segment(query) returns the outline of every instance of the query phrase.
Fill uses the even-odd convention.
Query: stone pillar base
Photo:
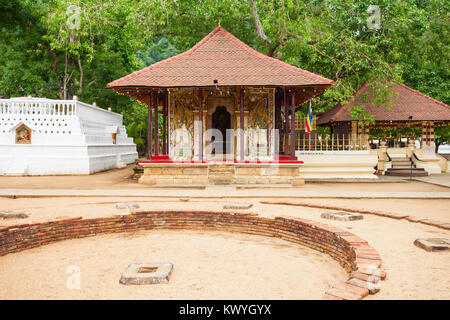
[[[294,186],[299,186],[305,184],[304,180],[300,175],[300,163],[197,163],[145,163],[140,163],[144,169],[144,173],[139,180],[139,184],[153,185],[157,184],[172,185],[205,185],[209,184],[214,185],[249,184],[291,184]]]

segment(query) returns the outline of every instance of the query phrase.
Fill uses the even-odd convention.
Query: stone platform
[[[256,184],[288,184],[293,186],[304,185],[304,180],[300,176],[300,167],[302,163],[298,161],[290,162],[246,162],[238,163],[234,162],[206,163],[184,162],[185,163],[165,162],[141,162],[144,172],[138,183],[149,185],[222,185],[237,184],[241,185]]]

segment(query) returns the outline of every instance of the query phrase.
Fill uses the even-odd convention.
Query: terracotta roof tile
[[[333,81],[267,56],[254,50],[227,31],[219,26],[188,51],[154,64],[146,68],[109,83],[108,87],[112,88],[117,87],[143,86],[154,87],[212,86],[214,85],[214,80],[218,80],[218,85],[267,85],[290,86],[321,85],[331,86]]]
[[[352,120],[349,109],[354,106],[364,106],[366,111],[374,116],[375,121],[407,121],[409,116],[413,116],[413,121],[450,121],[450,107],[444,103],[434,99],[420,92],[410,88],[403,84],[397,84],[391,89],[394,93],[393,109],[389,110],[384,106],[377,107],[371,101],[372,89],[366,82],[355,95],[353,100],[349,103],[345,105],[339,104],[322,114],[316,124],[325,124],[331,122],[349,121]],[[361,94],[367,94],[368,98],[367,102],[362,102]]]

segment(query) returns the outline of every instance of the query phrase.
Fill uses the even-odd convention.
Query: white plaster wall
[[[372,154],[368,151],[342,151],[330,152],[296,152],[299,161],[303,161],[304,165],[300,169],[300,176],[305,179],[377,179],[374,168],[377,164],[378,158],[376,154]]]
[[[121,167],[134,161],[138,157],[135,144],[127,135],[126,130],[122,123],[122,115],[74,100],[55,100],[31,98],[15,98],[11,99],[0,99],[0,174],[29,175],[74,174],[88,174],[113,168]],[[15,128],[22,123],[31,129],[31,144],[15,144]],[[116,132],[116,144],[113,144],[112,131]]]
[[[439,174],[444,171],[443,170],[440,164],[440,160],[441,158],[437,155],[433,153],[429,154],[423,152],[423,149],[417,149],[419,150],[414,150],[414,155],[416,156],[412,158],[414,163],[415,164],[417,168],[422,168],[430,174]]]

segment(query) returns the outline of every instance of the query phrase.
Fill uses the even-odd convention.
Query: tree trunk
[[[256,0],[252,0],[253,4],[252,9],[252,14],[254,21],[255,26],[257,31],[258,37],[262,40],[270,44],[271,42],[267,37],[265,33],[259,18],[257,11],[257,5]]]
[[[79,92],[81,93],[83,89],[83,79],[84,73],[83,75],[83,70],[81,62],[81,58],[79,54],[77,58],[78,62],[79,70],[80,74],[79,79]]]

